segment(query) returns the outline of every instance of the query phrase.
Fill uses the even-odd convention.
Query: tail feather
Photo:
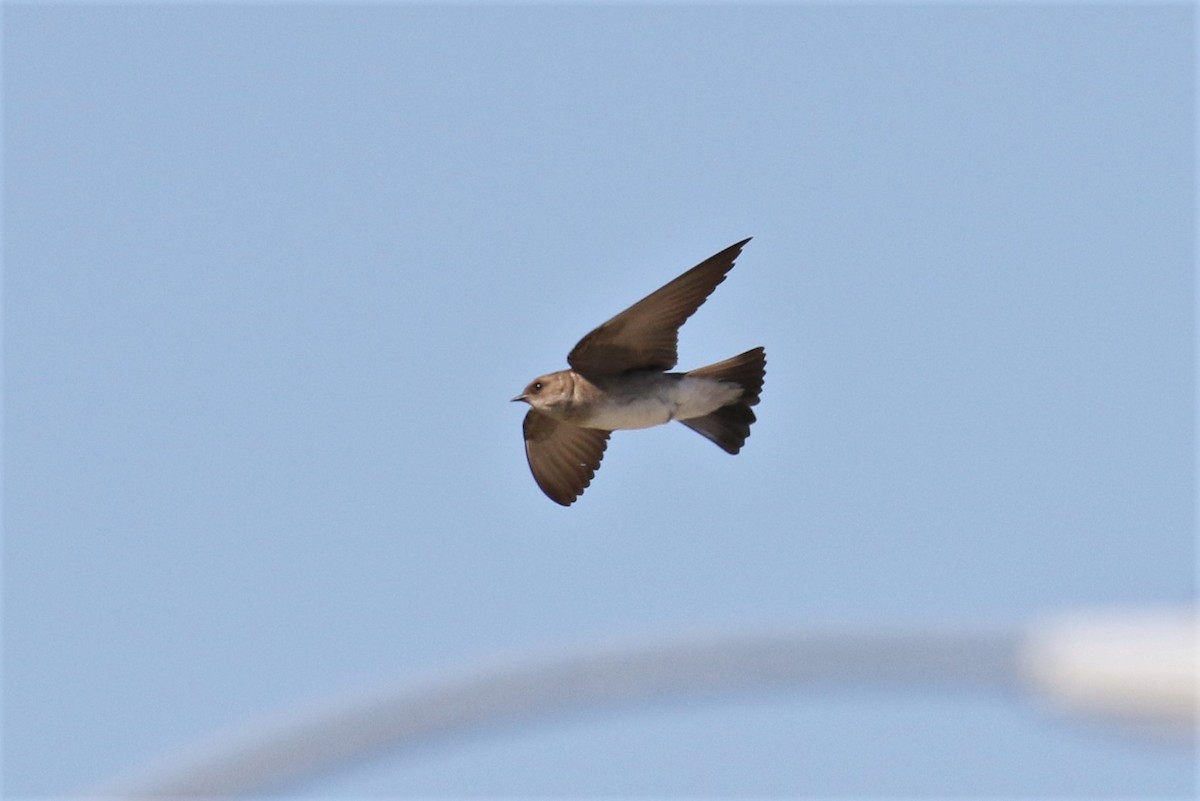
[[[688,372],[686,375],[711,378],[740,385],[744,391],[739,399],[703,417],[680,420],[683,424],[710,440],[730,454],[737,454],[750,434],[750,427],[757,419],[751,407],[759,402],[765,376],[765,350],[759,347],[723,361]]]
[[[682,424],[690,428],[716,444],[728,453],[737,454],[744,444],[750,433],[750,426],[757,419],[749,406],[741,403],[735,403],[719,409],[703,417],[680,420]]]

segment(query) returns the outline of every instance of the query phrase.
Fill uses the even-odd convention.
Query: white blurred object
[[[1181,608],[1156,611],[1100,610],[1075,612],[1055,617],[1033,626],[1022,648],[1021,667],[1024,677],[1045,694],[1051,704],[1073,714],[1112,716],[1126,721],[1189,730],[1193,729],[1197,721],[1200,620],[1195,609]]]
[[[458,733],[590,707],[610,707],[653,699],[691,697],[774,687],[820,690],[875,688],[957,688],[1018,694],[1033,690],[1069,712],[1114,717],[1154,733],[1193,732],[1196,721],[1198,622],[1195,608],[1152,611],[1111,610],[1069,613],[1038,622],[1019,632],[975,630],[867,631],[850,629],[786,631],[613,644],[533,655],[519,660],[470,666],[458,674],[439,671],[423,680],[405,677],[394,683],[282,713],[215,736],[191,750],[144,767],[86,794],[90,798],[222,797],[271,791],[364,757],[432,742]]]

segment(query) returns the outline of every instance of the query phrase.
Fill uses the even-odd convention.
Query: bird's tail
[[[750,434],[750,425],[756,421],[756,416],[750,407],[758,404],[765,376],[765,351],[761,346],[726,360],[687,372],[688,376],[711,378],[740,385],[744,391],[739,399],[705,416],[679,421],[713,442],[730,454],[737,454]]]

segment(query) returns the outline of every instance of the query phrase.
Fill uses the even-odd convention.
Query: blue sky
[[[1190,6],[278,5],[108,6],[7,4],[3,10],[5,343],[4,780],[8,796],[61,795],[177,749],[241,720],[398,677],[456,669],[502,654],[585,645],[598,640],[808,626],[1018,626],[1066,608],[1192,603],[1195,595],[1194,441],[1195,13]],[[288,791],[313,795],[1188,795],[1196,780],[1190,750],[1057,717],[1022,698],[943,694],[795,692],[584,715],[482,735],[357,767]],[[525,468],[515,395],[532,376],[565,366],[565,353],[588,330],[698,261],[753,235],[731,276],[681,332],[681,367],[696,367],[763,344],[770,362],[757,425],[736,459],[680,426],[615,435],[592,488],[569,510],[543,498]]]

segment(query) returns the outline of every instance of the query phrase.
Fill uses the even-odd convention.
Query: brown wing
[[[633,369],[671,369],[677,362],[678,329],[698,308],[724,279],[748,238],[712,256],[590,332],[574,348],[568,356],[568,362],[573,369],[583,374],[611,374]]]
[[[535,410],[530,410],[525,417],[523,425],[527,459],[536,482],[546,495],[563,506],[569,506],[587,487],[600,464],[610,432],[602,430],[583,428],[560,422]]]

